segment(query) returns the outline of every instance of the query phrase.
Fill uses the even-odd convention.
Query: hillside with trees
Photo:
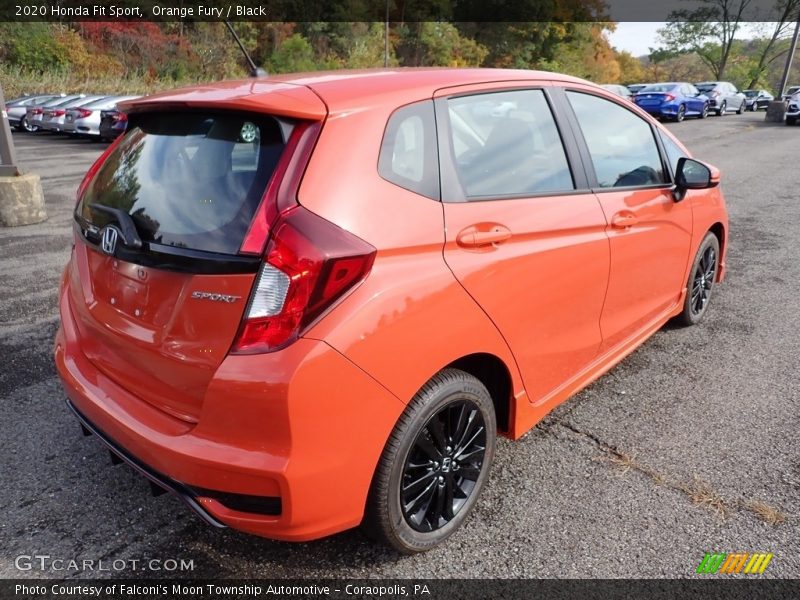
[[[223,22],[135,22],[16,23],[0,22],[0,78],[7,97],[38,91],[90,91],[100,93],[148,93],[185,84],[247,76],[246,64]],[[720,40],[711,24],[703,30],[682,29],[679,22],[667,24],[649,57],[638,58],[612,48],[607,36],[616,26],[610,22],[459,23],[432,22],[392,23],[389,28],[387,61],[389,66],[474,66],[539,69],[568,73],[600,83],[626,83],[674,79],[695,81],[714,77],[713,61],[708,61],[726,40]],[[384,23],[352,22],[241,22],[232,24],[256,62],[270,73],[384,66],[385,57]],[[749,40],[733,39],[726,51],[725,77],[743,88],[758,85],[774,88],[788,44],[785,27],[769,42],[773,33],[765,29],[763,39]]]

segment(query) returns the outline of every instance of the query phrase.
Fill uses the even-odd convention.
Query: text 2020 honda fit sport
[[[87,432],[96,433],[117,456],[184,500],[206,521],[281,540],[310,540],[359,525],[402,552],[422,552],[447,538],[465,520],[486,482],[498,433],[517,439],[558,404],[612,367],[671,318],[693,325],[705,314],[715,284],[723,279],[728,223],[717,170],[694,160],[669,132],[631,103],[580,79],[532,71],[433,69],[326,73],[229,82],[174,91],[127,103],[128,129],[93,166],[78,190],[72,255],[63,277],[55,360],[71,406]]]

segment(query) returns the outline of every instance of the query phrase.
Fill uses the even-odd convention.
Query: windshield
[[[695,86],[699,91],[703,92],[707,92],[712,91],[715,89],[716,85],[714,84],[698,84]]]
[[[120,144],[109,156],[87,188],[76,210],[87,221],[101,228],[115,220],[108,212],[90,208],[93,203],[122,210],[131,216],[140,237],[145,242],[227,254],[237,253],[284,147],[282,129],[275,118],[258,115],[190,113],[186,114],[152,113],[138,116]]]

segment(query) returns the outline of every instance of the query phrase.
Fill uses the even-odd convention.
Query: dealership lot
[[[0,425],[0,469],[4,491],[0,496],[0,576],[106,575],[110,572],[17,571],[15,556],[45,554],[67,560],[193,560],[192,577],[679,577],[691,575],[706,552],[773,552],[767,576],[800,577],[798,521],[800,514],[800,456],[797,445],[799,395],[795,372],[799,348],[800,283],[796,159],[798,129],[764,123],[762,113],[749,113],[667,125],[700,158],[720,167],[731,216],[731,241],[726,284],[718,288],[705,323],[692,329],[665,328],[610,373],[563,406],[519,442],[500,441],[490,482],[468,524],[447,545],[424,555],[401,559],[369,543],[357,530],[311,544],[291,545],[208,528],[169,496],[150,498],[147,483],[125,467],[113,467],[99,440],[83,437],[66,406],[50,360],[51,343],[57,325],[56,292],[61,269],[68,258],[75,188],[104,145],[45,134],[14,136],[23,168],[42,175],[50,219],[43,224],[0,231],[3,294],[0,300],[0,394],[6,410]],[[320,502],[336,490],[321,490]]]

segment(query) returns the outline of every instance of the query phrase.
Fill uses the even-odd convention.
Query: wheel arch
[[[718,240],[720,247],[720,256],[723,257],[726,255],[726,231],[724,225],[720,222],[716,222],[710,226],[708,230],[716,236]],[[721,282],[721,277],[722,273],[718,272],[717,280]]]
[[[513,384],[511,373],[505,362],[494,354],[484,353],[472,353],[453,361],[442,368],[453,368],[461,370],[477,378],[487,389],[492,399],[495,410],[498,432],[508,436],[511,431],[512,423]]]

